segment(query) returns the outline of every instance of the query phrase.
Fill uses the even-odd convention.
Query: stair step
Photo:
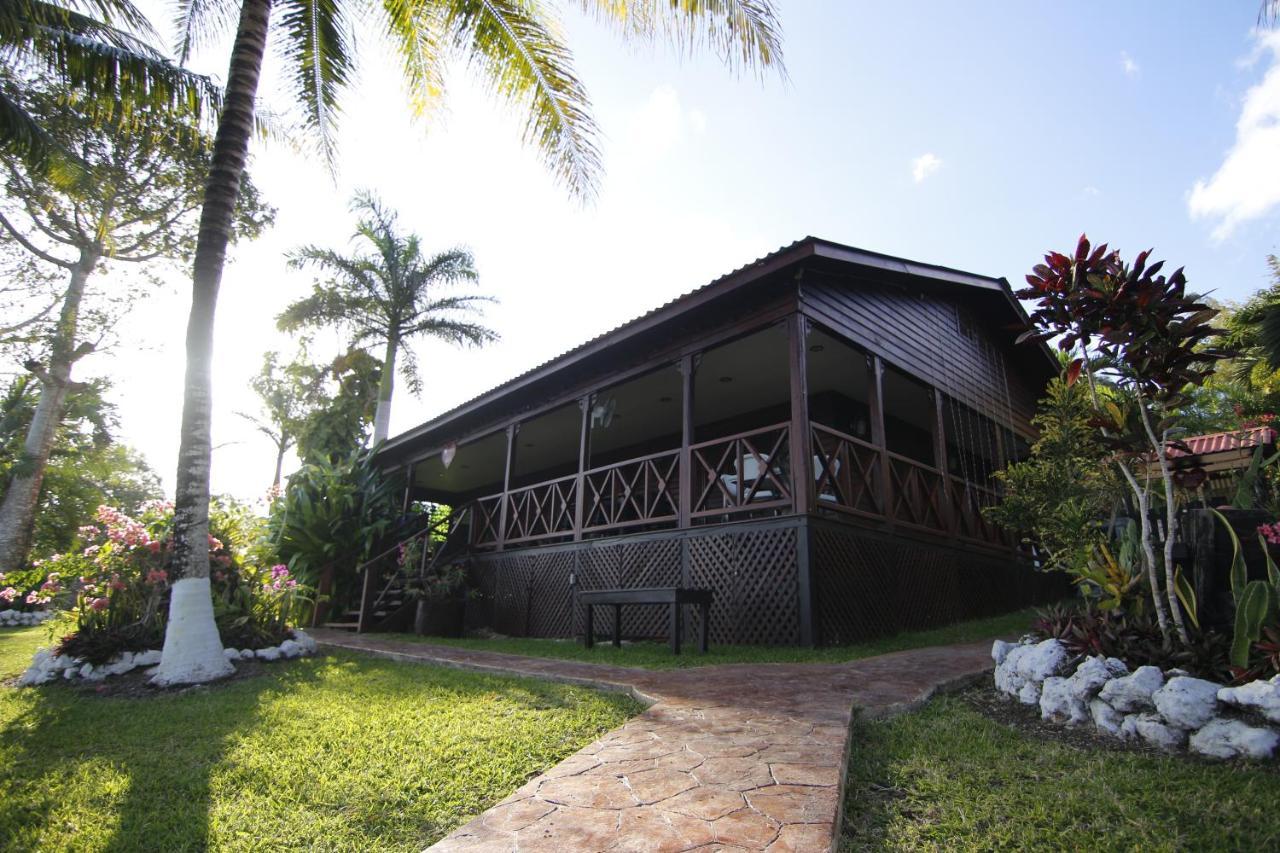
[[[359,627],[359,622],[326,622],[323,627],[335,629],[349,629],[354,630]]]

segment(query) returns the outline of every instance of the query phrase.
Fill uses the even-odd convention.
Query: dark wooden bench
[[[593,614],[594,606],[605,605],[614,607],[614,628],[613,645],[618,648],[621,644],[621,610],[624,605],[667,605],[669,609],[669,629],[672,654],[679,654],[681,646],[681,605],[698,605],[700,614],[699,651],[706,654],[708,648],[709,610],[712,598],[712,590],[672,587],[647,588],[584,590],[578,592],[578,602],[585,607],[585,622],[584,643],[587,648],[594,646],[594,625]]]

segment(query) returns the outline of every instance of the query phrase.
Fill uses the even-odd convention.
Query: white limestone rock
[[[1239,720],[1220,718],[1210,722],[1191,736],[1189,745],[1192,752],[1205,756],[1222,759],[1242,758],[1255,759],[1269,759],[1280,745],[1280,735],[1268,728],[1249,725]]]
[[[998,666],[1004,663],[1010,651],[1018,647],[1018,643],[1012,643],[996,639],[993,644],[991,654],[994,663]]]
[[[1016,671],[1024,679],[1031,682],[1041,682],[1051,676],[1058,675],[1068,662],[1070,655],[1065,646],[1057,639],[1050,639],[1024,648],[1017,656]]]
[[[1100,656],[1091,656],[1081,663],[1069,680],[1069,689],[1072,695],[1082,703],[1086,703],[1093,699],[1108,681],[1128,674],[1128,670],[1123,662],[1115,658],[1104,658]]]
[[[85,662],[79,669],[79,676],[82,678],[88,678],[94,674],[94,666],[90,663]]]
[[[33,657],[32,662],[19,678],[17,682],[18,686],[32,686],[46,683],[56,677],[57,669],[54,663],[55,657],[48,648],[39,648]]]
[[[240,657],[240,651],[234,648],[226,647],[223,651],[225,657],[229,660],[238,660]]]
[[[281,656],[281,650],[277,647],[267,647],[256,651],[256,657],[261,660],[268,661],[274,661],[279,660]]]
[[[1236,687],[1224,687],[1218,691],[1217,698],[1223,703],[1260,714],[1271,722],[1280,723],[1280,681],[1276,677],[1270,681],[1258,680]]]
[[[1117,738],[1122,737],[1121,727],[1125,717],[1105,701],[1095,698],[1089,704],[1090,715],[1098,731]]]
[[[1159,669],[1153,666],[1141,666],[1130,675],[1110,680],[1101,689],[1098,696],[1118,711],[1131,712],[1153,708],[1152,695],[1163,686],[1163,675]]]
[[[1018,692],[1017,697],[1022,704],[1034,706],[1039,703],[1040,693],[1040,684],[1028,681],[1021,688]]]
[[[136,667],[134,653],[126,651],[110,662],[101,670],[104,677],[121,675],[130,671]]]
[[[134,660],[135,666],[140,667],[153,666],[159,664],[161,660],[162,654],[161,650],[147,650],[136,654]]]
[[[315,654],[317,650],[317,643],[315,639],[303,631],[295,629],[293,632],[293,639],[302,647],[303,653],[308,655]]]
[[[1217,695],[1222,685],[1202,679],[1186,676],[1174,676],[1151,696],[1156,709],[1168,724],[1187,730],[1199,729],[1213,719],[1217,710]]]
[[[1121,735],[1126,739],[1138,739],[1166,751],[1174,751],[1181,748],[1186,743],[1187,737],[1186,732],[1176,727],[1167,725],[1159,715],[1151,712],[1126,716],[1121,726]]]
[[[245,660],[254,659],[256,656],[254,650],[248,648],[239,650],[239,655],[240,659]]]
[[[291,659],[296,657],[300,657],[303,653],[302,646],[294,640],[290,639],[286,639],[280,644],[279,648],[281,656],[287,659]]]
[[[1043,682],[1040,700],[1041,717],[1045,720],[1064,722],[1069,725],[1077,725],[1090,719],[1088,710],[1084,703],[1071,692],[1069,679],[1052,675]]]
[[[1010,697],[1017,696],[1019,692],[1027,682],[1020,675],[1019,676],[1007,657],[1004,663],[996,667],[995,674],[995,687],[1000,693]]]

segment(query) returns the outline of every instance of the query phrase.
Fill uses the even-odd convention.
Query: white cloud
[[[1137,76],[1140,71],[1140,67],[1136,61],[1125,51],[1121,51],[1120,58],[1120,65],[1123,71],[1127,76],[1132,77]]]
[[[933,153],[926,153],[912,160],[912,172],[913,178],[916,183],[920,183],[939,169],[942,165],[942,160]]]
[[[1089,185],[1082,188],[1081,195],[1086,198],[1093,198],[1098,196],[1102,193],[1099,188],[1093,185]]]
[[[1262,37],[1263,44],[1271,53],[1271,64],[1261,81],[1246,92],[1236,127],[1236,139],[1217,171],[1211,178],[1198,180],[1190,192],[1188,204],[1192,218],[1217,220],[1212,234],[1215,240],[1225,239],[1242,223],[1263,217],[1280,204],[1280,157],[1275,156],[1280,149],[1280,33],[1271,33]]]

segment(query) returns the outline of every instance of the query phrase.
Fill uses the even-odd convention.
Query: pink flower
[[[80,537],[86,539],[93,539],[101,533],[101,529],[94,525],[85,525],[80,527],[79,527],[77,532]]]
[[[0,599],[11,603],[18,597],[19,593],[14,587],[10,586],[0,591]]]
[[[160,553],[163,544],[157,540],[147,542],[146,547],[152,555]]]
[[[146,582],[149,584],[157,584],[167,582],[167,572],[163,570],[153,569],[146,574]]]
[[[110,583],[110,588],[115,591],[122,591],[127,588],[127,584],[122,580],[118,574],[113,574]]]
[[[1280,545],[1280,522],[1260,525],[1257,529],[1263,536],[1269,544],[1276,545]]]
[[[95,611],[101,611],[107,609],[109,602],[107,598],[103,597],[90,599],[89,604],[90,608]]]

